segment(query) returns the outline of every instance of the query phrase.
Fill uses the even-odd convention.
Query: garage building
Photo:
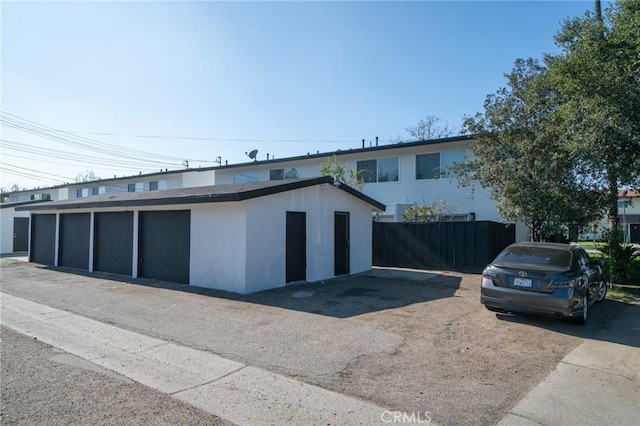
[[[330,177],[312,178],[200,187],[138,193],[131,193],[49,202],[16,208],[31,211],[31,230],[29,242],[30,261],[39,263],[156,279],[240,293],[248,293],[283,286],[287,283],[299,281],[318,281],[340,275],[362,272],[371,269],[372,245],[371,211],[384,211],[384,205]]]

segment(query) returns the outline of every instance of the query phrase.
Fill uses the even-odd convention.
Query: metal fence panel
[[[456,270],[479,270],[488,264],[504,248],[515,241],[515,225],[486,221],[468,222],[401,223],[373,222],[373,266],[390,266],[420,269],[445,268]]]

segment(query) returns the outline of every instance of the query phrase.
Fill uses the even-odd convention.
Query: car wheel
[[[589,305],[589,301],[588,294],[584,296],[583,302],[583,306],[582,315],[580,316],[574,317],[573,316],[572,321],[577,324],[582,325],[586,324],[588,317]]]
[[[597,291],[596,298],[596,302],[600,302],[605,299],[607,292],[607,285],[605,281],[600,281],[596,287],[596,293]]]

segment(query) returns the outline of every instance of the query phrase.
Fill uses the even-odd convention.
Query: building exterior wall
[[[247,292],[253,292],[285,285],[286,261],[286,211],[306,212],[307,252],[307,266],[306,273],[307,281],[318,281],[334,277],[334,212],[349,212],[351,241],[350,274],[371,270],[372,237],[371,206],[329,184],[312,187],[249,200],[247,207]]]
[[[191,246],[190,285],[211,288],[240,293],[246,293],[246,286],[247,264],[246,260],[247,238],[245,202],[223,203],[205,204],[191,207]],[[270,232],[261,238],[269,238]]]
[[[213,170],[209,170],[201,171],[197,169],[192,169],[194,170],[189,170],[182,173],[182,188],[194,187],[203,186],[207,186],[216,184],[215,177],[216,179],[216,172]]]
[[[349,170],[356,170],[358,161],[398,157],[398,181],[365,183],[362,192],[386,205],[388,209],[377,217],[381,221],[402,221],[402,215],[407,205],[414,203],[431,203],[445,200],[457,214],[466,215],[473,212],[476,220],[502,221],[497,210],[496,202],[491,199],[489,191],[476,184],[469,187],[459,187],[456,178],[424,179],[416,179],[416,155],[466,150],[471,142],[462,141],[437,144],[373,151],[352,153],[342,151],[336,158],[339,164]],[[317,158],[312,157],[274,163],[248,163],[245,167],[224,168],[217,171],[215,184],[228,184],[235,183],[234,178],[237,174],[255,173],[259,181],[269,181],[271,169],[296,169],[299,177],[319,177],[321,165],[330,157]]]
[[[191,210],[189,285],[241,293],[247,293],[285,286],[286,282],[286,211],[306,212],[306,256],[307,260],[306,281],[317,281],[334,277],[334,212],[350,212],[350,274],[371,270],[372,236],[371,205],[327,183],[238,202],[195,204],[128,208],[114,207],[94,209],[86,208],[55,211],[41,211],[37,213],[79,213],[119,211],[133,211],[134,215],[132,262],[134,266],[132,276],[136,277],[138,228],[135,224],[135,216],[143,211]],[[93,239],[92,233],[87,251],[90,256]],[[95,213],[90,218],[92,230]]]
[[[640,197],[634,196],[630,197],[619,197],[618,202],[618,209],[619,227],[623,241],[627,243],[631,242],[631,232],[632,228],[640,224]],[[609,227],[608,219],[606,214],[592,227],[583,229],[579,236],[579,240],[583,241],[596,240],[606,240]]]
[[[4,254],[13,253],[13,218],[15,217],[15,213],[14,208],[5,208],[0,210],[0,253]],[[27,217],[29,216],[27,211]]]
[[[29,218],[30,216],[29,212],[23,211],[16,212],[13,207],[8,207],[0,210],[0,254],[9,254],[14,252],[13,247],[14,223],[14,218],[17,217]]]

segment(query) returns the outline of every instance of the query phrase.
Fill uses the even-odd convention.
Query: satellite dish
[[[258,151],[259,150],[255,149],[251,151],[247,153],[246,151],[245,154],[251,159],[255,161],[256,161],[256,157],[258,153]]]

